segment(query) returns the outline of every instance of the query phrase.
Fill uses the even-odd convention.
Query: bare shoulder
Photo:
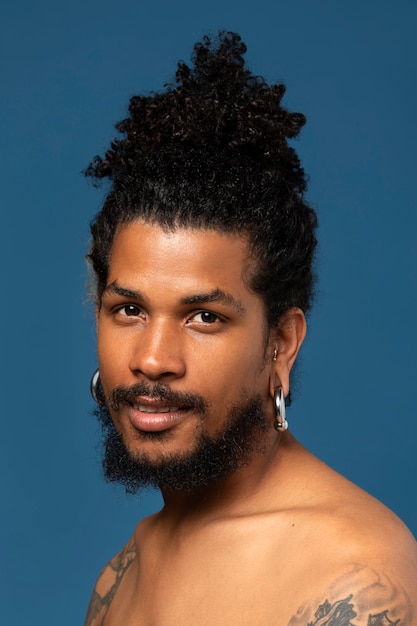
[[[321,484],[324,490],[331,486],[317,508],[310,511],[308,529],[302,539],[310,546],[307,559],[310,581],[303,577],[304,591],[299,597],[300,601],[299,608],[289,622],[289,626],[317,626],[326,624],[334,626],[411,626],[417,623],[417,542],[408,529],[397,516],[380,502],[342,477],[331,472]]]
[[[106,566],[101,573],[95,586],[89,606],[85,622],[85,626],[102,626],[107,613],[112,602],[115,594],[126,572],[136,558],[136,547],[133,537],[126,545]]]
[[[291,585],[287,590],[287,597],[291,598],[285,623],[289,626],[390,626],[417,626],[417,542],[402,521],[382,503],[310,455],[298,454],[298,465],[293,466],[300,488],[297,493],[296,485],[292,484],[292,493],[297,496],[285,533],[285,546]],[[299,466],[303,472],[297,474]]]
[[[298,513],[305,526],[321,533],[326,529],[326,542],[334,541],[338,544],[344,543],[349,549],[366,550],[371,543],[373,550],[389,551],[394,544],[397,548],[404,545],[408,549],[417,543],[405,525],[393,512],[377,499],[315,457],[296,442],[292,446],[295,450],[288,464],[287,472],[295,476],[295,481],[290,484],[290,498],[288,508],[293,507],[294,512]]]
[[[324,518],[321,532],[317,527],[314,535],[315,547],[310,553],[304,565],[308,565],[297,579],[301,584],[301,593],[297,593],[297,609],[288,623],[289,626],[320,626],[324,625],[339,626],[411,626],[417,624],[417,543],[408,530],[390,511],[384,511],[385,507],[376,505],[368,508],[368,515],[356,522],[351,515],[342,516],[332,524],[326,524]]]

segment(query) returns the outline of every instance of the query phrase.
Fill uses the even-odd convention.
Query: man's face
[[[112,248],[108,279],[97,318],[100,376],[107,404],[113,423],[132,459],[145,459],[148,464],[161,464],[167,459],[180,459],[194,454],[202,439],[219,442],[225,432],[247,412],[251,413],[260,430],[273,429],[273,405],[270,393],[271,361],[272,349],[269,343],[262,300],[248,289],[244,279],[249,262],[246,238],[210,231],[179,229],[174,232],[165,231],[158,226],[137,221],[122,227],[116,234]]]

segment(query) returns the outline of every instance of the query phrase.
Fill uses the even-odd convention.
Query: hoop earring
[[[286,431],[288,428],[288,422],[286,419],[286,415],[285,400],[282,386],[278,386],[280,387],[275,388],[274,396],[274,400],[276,412],[274,426],[277,431],[280,432]]]
[[[100,399],[101,394],[99,384],[100,386],[100,373],[98,368],[93,374],[90,383],[90,392],[92,397],[97,404],[102,404],[102,401]]]

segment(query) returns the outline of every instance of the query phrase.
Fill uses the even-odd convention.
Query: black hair
[[[306,119],[302,114],[289,112],[280,104],[286,88],[280,83],[271,85],[248,70],[243,57],[247,49],[238,34],[221,31],[215,40],[207,37],[195,45],[192,66],[179,62],[174,82],[165,86],[164,91],[146,96],[134,96],[130,99],[129,116],[116,125],[119,134],[103,157],[96,156],[84,172],[97,183],[101,179],[109,179],[110,187],[102,209],[91,223],[92,243],[88,257],[95,273],[98,304],[106,284],[112,243],[119,226],[140,219],[170,229],[191,227],[247,236],[255,268],[250,279],[250,286],[264,301],[269,325],[275,325],[284,312],[295,305],[307,313],[311,305],[314,280],[312,266],[316,244],[317,216],[305,200],[306,178],[295,151],[287,141],[297,136]]]

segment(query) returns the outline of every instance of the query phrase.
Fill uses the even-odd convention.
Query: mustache
[[[207,409],[207,403],[201,395],[188,392],[181,392],[173,391],[167,384],[157,383],[153,385],[144,382],[128,386],[121,385],[116,387],[110,392],[108,402],[110,408],[117,411],[123,406],[132,405],[139,396],[162,400],[166,401],[171,406],[177,406],[183,408],[193,408],[203,414]]]

